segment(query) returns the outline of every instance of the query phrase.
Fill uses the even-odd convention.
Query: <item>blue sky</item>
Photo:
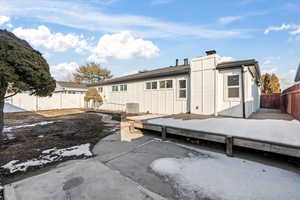
[[[215,49],[220,56],[232,57],[234,59],[245,59],[254,58],[258,60],[263,72],[275,72],[280,78],[284,87],[292,82],[299,62],[300,42],[300,0],[225,0],[207,1],[191,0],[187,1],[181,0],[74,0],[0,0],[0,28],[12,31],[18,36],[27,40],[34,47],[43,53],[51,67],[51,71],[57,79],[63,79],[79,65],[89,61],[99,62],[105,67],[111,70],[115,76],[123,75],[145,69],[151,69],[173,65],[176,59],[191,58],[203,55],[205,50]]]

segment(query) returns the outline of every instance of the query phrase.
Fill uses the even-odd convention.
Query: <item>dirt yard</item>
[[[85,113],[81,111],[75,115],[73,111],[69,112],[53,112],[49,113],[45,112],[41,113],[11,113],[5,115],[5,126],[6,128],[25,125],[30,125],[41,122],[51,122],[48,124],[12,129],[9,133],[11,138],[0,141],[0,167],[13,160],[18,160],[19,162],[23,162],[38,158],[43,151],[55,148],[60,149],[72,147],[78,145],[89,143],[91,148],[102,138],[118,130],[119,128],[119,123],[109,123],[102,119],[104,117],[99,114],[93,113]],[[17,177],[24,175],[24,172],[11,173],[7,170],[0,168],[0,185],[12,182]],[[79,157],[67,157],[48,165],[33,167],[29,168],[26,173],[27,173],[68,160]]]

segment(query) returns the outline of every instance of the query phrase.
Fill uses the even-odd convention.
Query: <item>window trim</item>
[[[235,72],[228,74],[225,75],[224,84],[224,96],[226,101],[240,101],[241,99],[241,74],[237,73],[233,73]],[[238,76],[239,84],[237,85],[229,86],[228,84],[228,80],[230,76]],[[229,89],[231,88],[238,88],[239,90],[239,97],[229,97]]]
[[[145,89],[146,91],[157,90],[159,89],[159,84],[158,86],[159,82],[160,81],[149,81],[145,82]],[[153,89],[153,83],[156,82],[156,88]],[[148,84],[150,84],[150,88],[148,90],[147,85]]]
[[[186,100],[188,95],[187,91],[189,90],[187,90],[188,84],[188,83],[187,79],[178,79],[178,92],[177,90],[178,98],[181,100]],[[180,81],[185,81],[185,88],[181,88],[180,85]],[[180,97],[180,91],[185,91],[185,95],[186,93],[185,97]]]

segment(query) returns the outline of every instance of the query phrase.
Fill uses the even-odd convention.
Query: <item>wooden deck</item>
[[[226,147],[226,154],[229,156],[233,156],[233,152],[234,146],[241,147],[268,152],[300,158],[300,147],[296,146],[283,144],[267,141],[259,140],[248,138],[215,133],[209,132],[198,131],[190,129],[186,129],[174,127],[164,126],[148,123],[145,121],[131,121],[131,125],[133,129],[146,130],[155,131],[161,133],[162,138],[166,138],[168,134],[172,135],[176,135],[208,141],[220,143],[224,144]]]

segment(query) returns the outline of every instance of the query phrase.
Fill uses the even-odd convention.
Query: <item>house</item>
[[[258,62],[253,59],[227,62],[222,62],[220,57],[214,51],[207,51],[205,56],[192,59],[190,63],[186,58],[181,66],[176,59],[176,65],[164,68],[148,71],[143,71],[139,73],[102,81],[88,87],[96,87],[103,98],[103,103],[100,108],[108,110],[135,110],[135,112],[143,112],[167,114],[190,113],[208,115],[219,115],[248,118],[254,112],[259,109],[260,103],[260,88],[259,81],[261,76]]]
[[[86,84],[70,82],[60,81],[56,81],[56,88],[54,92],[55,93],[75,94],[85,94],[87,92],[88,88]]]

